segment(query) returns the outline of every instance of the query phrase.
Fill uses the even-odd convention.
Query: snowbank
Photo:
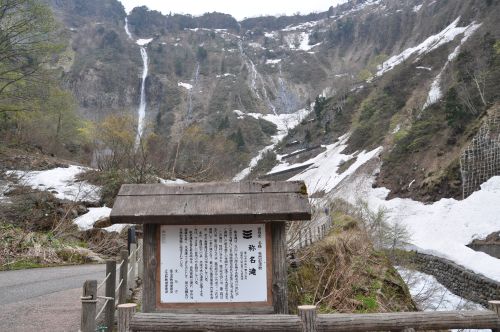
[[[360,199],[366,200],[372,210],[382,209],[387,210],[388,222],[399,222],[406,226],[411,236],[410,242],[413,249],[448,259],[456,263],[492,279],[500,281],[500,260],[481,252],[477,252],[465,246],[474,238],[483,237],[493,232],[500,230],[500,176],[494,177],[482,185],[481,189],[462,201],[458,201],[454,199],[444,199],[429,205],[409,199],[398,198],[386,200],[389,190],[385,188],[371,188],[374,181],[374,175],[366,175],[354,174],[360,167],[381,153],[381,146],[371,151],[348,155],[342,154],[347,142],[347,135],[343,135],[336,144],[326,146],[326,151],[311,159],[299,164],[290,165],[283,163],[273,168],[272,173],[307,164],[312,163],[306,170],[288,180],[303,180],[307,184],[308,192],[312,194],[323,191],[333,196],[342,198],[354,204]],[[339,174],[338,169],[343,162],[349,161],[353,158],[357,158],[345,171]]]
[[[138,39],[136,42],[136,44],[140,46],[144,46],[150,43],[153,39],[154,38],[149,38],[151,39]]]
[[[416,301],[422,311],[437,311],[460,310],[484,310],[485,308],[478,304],[462,298],[450,292],[445,286],[438,282],[434,276],[397,266],[396,268],[403,279],[408,286],[413,299]]]
[[[302,109],[294,113],[288,114],[272,114],[250,113],[245,114],[258,119],[263,119],[275,124],[277,127],[277,134],[271,137],[271,144],[265,147],[258,152],[257,156],[251,159],[249,166],[238,173],[233,179],[233,181],[240,181],[247,177],[258,162],[263,157],[265,153],[271,150],[287,135],[289,130],[294,128],[311,112],[305,109]]]
[[[474,22],[467,26],[464,32],[464,37],[462,38],[460,43],[448,57],[448,58],[442,69],[436,77],[432,83],[426,102],[423,107],[424,109],[440,100],[442,98],[443,94],[440,87],[443,74],[448,64],[455,59],[458,55],[461,47],[468,39],[481,25]]]
[[[272,65],[277,64],[283,60],[281,59],[266,59],[266,64],[268,64]]]
[[[188,83],[178,82],[178,86],[182,87],[188,90],[190,90],[194,87],[192,85]]]
[[[98,202],[100,198],[100,187],[92,185],[84,181],[77,181],[77,175],[90,169],[89,168],[72,165],[66,168],[61,167],[43,171],[7,171],[7,175],[13,175],[18,178],[19,184],[28,186],[34,189],[51,192],[57,199],[65,199],[75,201]]]
[[[184,184],[189,183],[181,179],[177,179],[171,180],[160,179],[160,183],[165,184]]]
[[[454,199],[444,199],[429,205],[409,199],[403,199],[397,198],[386,201],[385,199],[390,190],[384,188],[370,189],[368,197],[368,202],[371,208],[376,209],[380,207],[387,209],[390,221],[398,221],[407,226],[412,238],[411,243],[420,251],[449,259],[476,272],[495,280],[500,281],[500,260],[481,252],[475,251],[465,246],[474,238],[485,236],[500,229],[500,222],[498,218],[500,214],[500,176],[492,178],[481,186],[481,190],[474,193],[460,202]]]
[[[306,184],[308,188],[308,192],[312,194],[323,191],[328,192],[337,186],[341,181],[354,173],[362,165],[380,153],[381,148],[377,148],[369,152],[363,151],[359,153],[355,153],[350,155],[342,154],[342,151],[347,147],[346,143],[349,137],[347,134],[339,138],[338,142],[323,147],[327,150],[304,162],[290,165],[286,162],[283,162],[273,168],[268,174],[271,174],[306,165],[311,164],[307,169],[291,178],[290,181],[303,180]],[[343,172],[337,173],[341,164],[351,161],[355,157],[355,161]]]
[[[453,41],[459,34],[465,33],[467,39],[480,25],[473,22],[469,26],[461,27],[457,27],[460,17],[459,17],[443,30],[437,34],[429,37],[417,46],[409,48],[397,55],[393,56],[379,66],[379,70],[376,75],[380,76],[396,67],[397,66],[413,55],[422,55],[430,52],[449,42]]]
[[[10,186],[9,182],[5,181],[0,179],[0,202],[7,202],[9,201],[8,197],[7,197],[4,195],[6,191],[10,188]]]
[[[309,51],[313,48],[320,45],[322,43],[319,43],[312,45],[309,44],[309,34],[305,32],[303,32],[299,34],[290,34],[285,36],[285,41],[287,42],[288,46],[291,50],[296,50]]]

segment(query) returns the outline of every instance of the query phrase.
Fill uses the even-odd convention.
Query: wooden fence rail
[[[142,278],[143,269],[141,267],[143,257],[138,254],[142,252],[142,244],[132,246],[130,256],[127,250],[122,250],[118,267],[115,261],[106,261],[106,275],[103,281],[98,284],[96,280],[86,280],[83,286],[83,296],[81,297],[82,307],[80,332],[113,331],[115,320],[115,313],[117,304],[126,303],[129,289],[135,287],[135,282],[137,277]],[[99,288],[104,287],[104,296],[98,295]],[[98,327],[98,322],[102,322],[102,325]],[[115,280],[118,274],[120,279]]]
[[[500,331],[500,317],[498,313],[500,301],[491,301],[493,311],[461,311],[427,312],[386,313],[370,314],[323,314],[317,315],[315,306],[299,306],[299,316],[289,315],[216,315],[194,314],[148,313],[138,313],[134,315],[130,324],[130,331],[138,332],[145,331],[180,331],[201,332],[212,331],[227,332],[231,331],[246,332],[282,332],[286,331],[295,332],[323,332],[390,331],[429,330],[464,329],[490,329],[494,331]]]

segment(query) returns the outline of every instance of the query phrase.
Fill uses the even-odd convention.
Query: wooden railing
[[[490,329],[494,331],[500,331],[500,301],[490,301],[492,310],[478,311],[411,312],[366,314],[317,314],[316,306],[299,306],[299,316],[291,315],[216,315],[194,314],[148,313],[138,313],[134,315],[130,323],[130,331],[138,332],[143,331],[212,331],[227,332],[231,331],[250,332],[264,331],[269,332],[345,332],[368,331],[401,331],[463,329]]]
[[[113,260],[106,261],[106,277],[98,284],[98,280],[86,280],[83,286],[83,294],[81,298],[82,306],[80,332],[113,331],[115,320],[115,311],[118,305],[125,304],[127,301],[129,289],[134,289],[137,277],[142,278],[143,269],[142,258],[142,244],[131,243],[130,246],[130,255],[128,250],[122,250],[120,254],[121,259],[117,267],[117,262]],[[99,290],[104,286],[104,295],[99,295]]]

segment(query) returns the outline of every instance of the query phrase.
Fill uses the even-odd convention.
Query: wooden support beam
[[[299,316],[301,320],[302,326],[302,331],[305,332],[316,332],[316,326],[317,310],[316,306],[312,305],[303,305],[298,307],[298,310]]]
[[[122,304],[118,305],[118,332],[127,332],[131,331],[130,328],[130,323],[136,311],[137,304],[133,303],[124,303],[126,304]]]
[[[83,292],[81,300],[82,304],[81,325],[81,332],[95,332],[96,328],[96,317],[97,295],[97,280],[85,280],[83,287]]]
[[[159,226],[152,224],[144,224],[143,245],[144,246],[143,253],[144,274],[143,276],[143,298],[142,311],[146,313],[154,312],[156,307],[156,271],[158,262],[157,261],[157,247],[156,234]]]
[[[107,331],[112,331],[114,325],[115,317],[115,308],[116,290],[115,292],[116,284],[116,261],[112,260],[108,260],[106,263],[106,277],[109,273],[109,276],[106,281],[105,286],[105,296],[114,299],[107,302],[107,306],[105,310],[105,326],[107,327]]]
[[[207,332],[211,331],[224,332],[244,331],[255,332],[301,332],[301,323],[298,316],[290,315],[203,315],[196,314],[145,313],[138,313],[133,316],[130,326],[132,331],[164,331]]]
[[[130,258],[129,263],[129,267],[130,273],[128,276],[128,289],[134,289],[136,285],[136,279],[137,275],[136,271],[137,261],[137,250],[136,252],[137,247],[137,243],[130,243],[130,252],[129,256]]]
[[[435,330],[458,329],[490,329],[495,327],[500,320],[496,314],[490,311],[444,311],[440,312],[410,312],[394,313],[372,314],[332,314],[318,315],[317,322],[317,332],[328,331],[342,332],[373,331],[402,330],[408,328],[413,328],[416,330]]]
[[[192,314],[156,313],[136,313],[132,319],[130,326],[132,331],[177,331],[204,332],[213,331],[224,332],[228,331],[249,332],[260,332],[264,331],[279,332],[295,332],[310,331],[315,326],[317,332],[396,331],[425,330],[470,329],[494,329],[498,326],[500,319],[494,312],[486,311],[419,312],[388,313],[372,314],[337,314],[317,315],[315,320],[316,324],[311,324],[315,310],[299,310],[299,314],[306,316],[301,320],[300,316],[288,315],[214,315]]]
[[[488,301],[490,309],[491,310],[495,313],[496,313],[500,321],[500,301]],[[500,322],[497,327],[498,328],[492,329],[492,332],[500,332]]]
[[[273,280],[272,287],[272,292],[274,308],[274,313],[279,314],[288,314],[287,277],[287,261],[286,256],[287,252],[286,239],[286,222],[280,222],[271,224],[272,244],[272,259],[273,263],[272,280]]]
[[[121,281],[121,283],[120,287],[118,291],[119,297],[118,296],[119,302],[117,303],[121,304],[126,303],[127,299],[128,287],[128,254],[128,250],[125,249],[120,251],[120,257],[121,259],[119,260],[123,262],[120,268],[120,274],[119,279],[120,277],[119,285]]]

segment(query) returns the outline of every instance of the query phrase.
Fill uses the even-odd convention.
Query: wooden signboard
[[[143,312],[219,313],[287,313],[286,220],[310,220],[310,209],[303,182],[245,182],[241,183],[219,183],[176,185],[124,185],[120,191],[111,215],[111,223],[144,223],[144,249]],[[212,204],[218,201],[218,207],[208,207],[204,204]],[[161,207],[162,202],[170,208]],[[252,204],[261,210],[251,208]],[[142,201],[139,205],[133,204]]]

